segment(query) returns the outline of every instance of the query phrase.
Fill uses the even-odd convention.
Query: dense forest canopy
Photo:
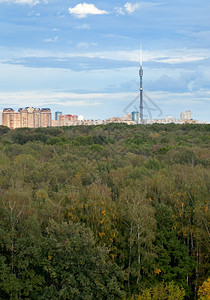
[[[129,126],[125,124],[110,124],[105,126],[85,126],[10,130],[5,127],[0,126],[0,299],[185,299],[209,299],[209,216],[209,202],[210,180],[209,165],[210,125],[165,125]]]

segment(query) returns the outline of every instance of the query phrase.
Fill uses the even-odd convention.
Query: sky
[[[168,115],[179,118],[180,112],[187,110],[192,110],[194,119],[210,122],[210,0],[158,0],[144,1],[122,0],[110,1],[92,0],[85,2],[78,0],[0,0],[0,108],[11,107],[16,110],[20,107],[32,106],[37,107],[50,107],[53,113],[60,110],[63,114],[73,114],[82,115],[87,119],[104,119],[115,116],[121,116],[139,109],[139,78],[140,44],[142,42],[143,56],[143,83],[145,107],[144,114],[146,118],[163,118]]]

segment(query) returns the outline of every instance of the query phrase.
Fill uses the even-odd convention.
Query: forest
[[[28,129],[24,128],[12,130],[6,127],[0,126],[0,299],[44,299],[102,299],[155,300],[210,299],[209,255],[210,247],[209,240],[210,230],[209,226],[210,164],[210,125],[188,125],[162,124],[146,125],[107,124],[107,125]]]

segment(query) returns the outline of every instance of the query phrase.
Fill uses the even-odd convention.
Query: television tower
[[[143,75],[142,60],[142,44],[140,44],[140,68],[139,72],[140,80],[140,124],[143,124],[143,82],[142,84],[143,80]]]

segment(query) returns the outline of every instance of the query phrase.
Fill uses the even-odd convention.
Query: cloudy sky
[[[0,0],[0,108],[11,107],[17,109],[24,106],[45,107],[50,107],[53,112],[57,110],[67,113],[76,114],[95,119],[121,115],[137,109],[139,105],[138,101],[139,81],[139,50],[141,41],[143,49],[143,62],[144,76],[143,81],[146,105],[150,111],[145,110],[145,114],[154,118],[162,113],[162,118],[169,114],[178,118],[181,111],[188,109],[192,110],[194,119],[210,121],[210,0],[175,0],[128,1],[116,0],[78,2],[80,0]]]

